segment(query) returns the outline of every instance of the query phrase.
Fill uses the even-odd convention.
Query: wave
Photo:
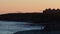
[[[26,22],[16,22],[4,21],[0,21],[0,34],[13,34],[15,32],[20,31],[33,30],[40,30],[44,29],[44,27],[40,25],[36,24],[34,24]]]

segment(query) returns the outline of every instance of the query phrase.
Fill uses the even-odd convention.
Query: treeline
[[[0,15],[0,20],[11,21],[20,21],[18,22],[22,21],[29,22],[40,23],[43,22],[41,23],[47,22],[58,21],[56,22],[60,21],[60,15],[55,15],[57,16],[53,15],[46,14],[40,13],[8,13],[10,14],[6,14]]]

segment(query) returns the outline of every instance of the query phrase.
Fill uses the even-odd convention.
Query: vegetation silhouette
[[[4,14],[0,15],[0,20],[7,21],[13,21],[22,22],[20,21],[25,22],[29,22],[38,24],[42,24],[42,25],[46,26],[44,31],[60,31],[60,9],[49,9],[51,8],[43,10],[43,13],[12,13]]]

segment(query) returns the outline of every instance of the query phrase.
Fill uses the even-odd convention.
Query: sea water
[[[6,21],[0,21],[0,34],[12,34],[18,31],[22,31],[29,30],[40,30],[45,28],[42,26],[40,26],[37,24],[38,25],[26,22],[18,22]],[[31,24],[32,24],[32,25],[31,26]]]

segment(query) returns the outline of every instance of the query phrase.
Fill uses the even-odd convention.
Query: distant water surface
[[[0,34],[12,34],[18,31],[22,31],[29,30],[39,30],[44,29],[44,27],[37,24],[34,24],[26,22],[16,22],[4,21],[0,21]]]

